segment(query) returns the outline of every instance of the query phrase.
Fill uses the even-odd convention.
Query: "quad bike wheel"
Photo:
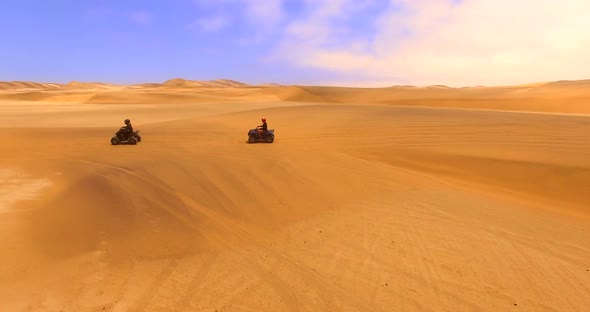
[[[250,143],[254,143],[258,140],[257,139],[255,135],[250,135],[249,138],[248,142]]]
[[[120,144],[120,140],[116,137],[112,137],[111,140],[111,144],[114,145],[118,145]]]
[[[269,143],[273,143],[274,139],[274,135],[269,135],[267,136],[266,137],[266,142]]]
[[[131,137],[128,141],[129,144],[133,145],[137,144],[137,139],[135,137]]]
[[[141,142],[141,137],[140,136],[136,136],[137,140],[137,142]]]

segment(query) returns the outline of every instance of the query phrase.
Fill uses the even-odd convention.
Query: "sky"
[[[292,85],[331,85],[377,87],[397,85],[430,85],[441,84],[450,86],[509,85],[548,81],[590,79],[590,0],[141,0],[1,0],[0,8],[0,81],[32,81],[43,82],[96,81],[126,84],[163,81],[178,77],[197,80],[232,79],[252,84],[273,83]]]

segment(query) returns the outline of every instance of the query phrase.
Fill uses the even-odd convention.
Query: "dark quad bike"
[[[114,145],[125,144],[129,144],[134,145],[141,141],[141,137],[139,134],[139,130],[132,132],[127,138],[126,131],[126,127],[121,127],[117,132],[111,139],[111,144]]]
[[[273,143],[274,141],[274,129],[269,130],[265,133],[261,135],[258,133],[257,129],[250,129],[248,133],[248,143],[264,142],[269,143]]]

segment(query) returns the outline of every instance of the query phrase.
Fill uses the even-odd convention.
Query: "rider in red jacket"
[[[262,116],[261,121],[264,123],[256,128],[258,128],[258,132],[260,136],[261,136],[268,131],[268,129],[266,119],[267,118],[263,117]]]

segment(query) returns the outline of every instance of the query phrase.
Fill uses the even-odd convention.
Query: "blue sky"
[[[23,80],[50,82],[99,81],[118,83],[160,82],[177,77],[199,80],[226,78],[254,84],[260,83],[386,86],[398,84],[497,85],[553,80],[590,78],[590,18],[590,0],[523,0],[516,2],[504,0],[229,0],[152,0],[136,1],[95,0],[77,1],[56,0],[36,1],[28,0],[8,1],[0,3],[0,28],[2,32],[0,51],[0,81]]]

